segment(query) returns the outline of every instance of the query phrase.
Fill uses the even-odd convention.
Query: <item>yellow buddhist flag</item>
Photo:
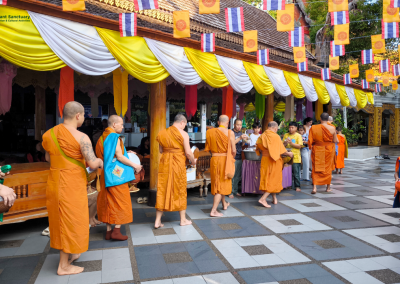
[[[189,11],[174,11],[173,14],[173,19],[174,31],[173,35],[175,38],[179,38],[190,37],[190,22]]]
[[[390,86],[389,76],[387,75],[383,75],[382,78],[382,83],[384,87]]]
[[[328,2],[328,6],[329,12],[333,12],[348,11],[348,0],[329,0]]]
[[[62,3],[63,11],[81,11],[85,10],[85,1],[83,0],[62,0]]]
[[[386,22],[400,22],[399,12],[399,8],[394,8],[390,7],[390,0],[389,3],[383,3],[383,21]]]
[[[344,24],[342,25],[335,25],[334,28],[334,37],[335,45],[346,45],[350,43],[349,36],[349,24]]]
[[[368,69],[370,70],[366,70],[365,73],[366,80],[369,82],[373,82],[374,80],[374,70],[372,69]]]
[[[306,53],[305,46],[301,47],[293,47],[294,63],[300,63],[305,61],[306,59]]]
[[[278,10],[277,13],[277,31],[285,32],[288,31],[293,31],[294,29],[294,4],[286,4],[285,6],[285,10]]]
[[[258,49],[258,35],[257,30],[252,30],[250,31],[245,31],[243,32],[243,36],[244,52],[256,52]]]
[[[338,70],[339,68],[339,56],[333,57],[329,56],[329,69],[332,70]]]
[[[396,81],[392,81],[392,90],[397,90],[398,88],[398,82]]]
[[[378,35],[372,35],[371,37],[372,49],[374,54],[385,53],[385,39],[382,39],[382,35],[380,34]]]
[[[220,12],[220,0],[199,0],[199,14],[219,14]]]
[[[352,64],[354,65],[349,65],[349,69],[350,77],[353,78],[358,78],[359,76],[359,71],[358,64]]]

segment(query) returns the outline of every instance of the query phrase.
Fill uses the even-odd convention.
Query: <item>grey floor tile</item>
[[[307,278],[311,283],[316,284],[341,284],[345,282],[343,282],[334,276],[333,275],[329,275],[327,276],[311,277]]]
[[[102,275],[101,271],[96,271],[94,272],[86,272],[79,274],[75,275],[71,275],[69,278],[68,284],[78,284],[97,283],[101,283],[101,278],[102,280],[101,273]]]
[[[170,272],[171,276],[183,275],[200,273],[200,271],[196,264],[193,262],[186,262],[184,263],[177,263],[167,264],[168,268]]]
[[[203,273],[211,272],[216,271],[222,271],[227,270],[227,268],[223,263],[222,261],[217,258],[213,259],[203,260],[196,260],[194,261],[200,272]]]
[[[331,274],[325,270],[317,265],[315,264],[306,264],[304,265],[300,265],[292,266],[293,270],[294,269],[302,275],[302,276],[307,278],[312,277],[319,277],[328,276]]]
[[[101,280],[103,281],[100,283],[120,282],[125,281],[129,281],[134,280],[134,279],[131,266],[127,268],[120,268],[112,270],[102,271]]]
[[[244,280],[247,284],[268,283],[271,282],[275,282],[276,280],[272,275],[268,273],[266,269],[255,269],[257,270],[238,271],[239,274]]]
[[[283,281],[295,279],[299,279],[304,278],[301,274],[291,267],[280,267],[276,268],[271,268],[267,270],[269,274],[270,274],[278,281]]]
[[[41,236],[40,234],[36,235],[33,235],[25,239],[23,243],[19,248],[15,255],[25,255],[42,253],[49,242],[49,238],[45,236]]]

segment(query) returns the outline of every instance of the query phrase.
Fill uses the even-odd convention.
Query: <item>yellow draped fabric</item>
[[[368,101],[367,94],[363,91],[358,89],[354,89],[355,99],[356,97],[357,103],[357,108],[360,109],[364,108],[366,105]]]
[[[96,27],[99,35],[108,49],[114,57],[129,74],[141,81],[148,83],[157,83],[167,78],[169,74],[148,47],[144,39],[144,38],[136,36],[132,37],[121,37],[119,32]]]
[[[280,101],[274,106],[274,110],[278,112],[284,112],[286,107],[286,106],[285,102]]]
[[[273,93],[274,92],[274,88],[263,67],[263,66],[243,61],[244,66],[249,77],[252,82],[255,89],[259,94],[264,95],[268,95]]]
[[[122,69],[118,68],[113,71],[113,88],[114,102],[114,106],[116,113],[116,114],[120,116],[122,111],[122,117],[124,117],[126,112],[128,109],[128,73],[126,70],[122,71],[120,70]]]
[[[315,109],[315,118],[318,122],[320,119],[320,117],[323,112],[323,104],[318,100],[317,102],[316,100]]]
[[[369,92],[367,93],[366,93],[368,101],[370,104],[374,104],[374,100],[373,93]]]
[[[220,67],[217,60],[215,55],[211,53],[203,52],[199,50],[194,49],[185,47],[184,49],[187,57],[194,68],[202,80],[203,80],[209,85],[214,88],[220,88],[230,85],[226,77]]]
[[[55,54],[45,42],[31,20],[27,11],[13,8],[6,6],[0,6],[0,17],[6,17],[8,20],[10,16],[23,17],[18,20],[8,21],[0,21],[0,56],[14,64],[29,69],[39,71],[49,71],[59,69],[67,65]]]
[[[318,96],[318,100],[321,104],[325,104],[329,103],[330,99],[330,97],[325,85],[324,81],[314,78],[313,79],[314,86]]]
[[[347,95],[345,88],[345,86],[334,84],[336,85],[336,89],[340,98],[341,104],[341,105],[346,107],[350,105],[350,101]]]
[[[250,103],[245,106],[244,111],[248,112],[256,110],[255,109],[255,105],[254,107],[253,103],[250,102]]]
[[[283,71],[286,81],[290,88],[292,93],[295,98],[301,98],[305,97],[305,93],[300,81],[299,78],[298,74],[286,71]]]

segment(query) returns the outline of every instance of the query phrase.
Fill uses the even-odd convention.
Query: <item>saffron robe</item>
[[[346,138],[342,135],[337,135],[339,142],[337,145],[338,145],[338,153],[336,159],[335,167],[338,169],[340,169],[345,168],[344,159],[348,157],[348,147]]]
[[[227,153],[228,151],[228,143],[231,143],[228,138],[222,131],[217,128],[213,128],[206,132],[206,139],[205,152],[212,152],[212,157],[210,163],[211,189],[212,194],[230,195],[232,192],[232,179],[226,178],[226,166],[231,167],[231,163],[227,163],[227,155],[231,155],[232,159],[232,152]],[[214,154],[227,154],[224,156],[214,156]],[[235,135],[232,132],[231,135]]]
[[[98,220],[104,223],[113,224],[124,224],[131,223],[133,220],[132,206],[128,183],[110,187],[105,187],[105,182],[104,173],[102,169],[100,179],[100,183],[101,189],[98,195],[97,202],[97,210]],[[108,126],[102,135],[103,139],[100,138],[97,142],[96,147],[96,156],[104,161],[104,149],[103,144],[109,134],[116,132]],[[120,139],[120,144],[123,154],[124,152],[124,148],[122,139]]]
[[[158,175],[156,209],[162,211],[181,211],[187,209],[187,188],[186,159],[184,148],[184,139],[181,133],[175,126],[172,126],[167,129],[160,131],[156,139],[161,146],[163,151],[160,159]]]
[[[331,183],[332,175],[332,171],[335,167],[335,144],[333,143],[333,139],[334,135],[323,125],[315,125],[310,129],[309,140],[309,148],[312,149],[311,157],[312,161],[312,180],[314,185],[326,185]]]
[[[259,190],[266,192],[273,193],[279,193],[283,189],[282,182],[282,177],[283,161],[280,155],[287,151],[279,135],[274,132],[270,130],[267,130],[258,138],[256,146],[256,151],[257,155],[262,155],[260,171],[260,185]]]
[[[55,249],[71,254],[77,254],[82,253],[88,250],[89,240],[89,215],[87,191],[87,177],[84,169],[63,157],[51,135],[51,130],[48,130],[43,136],[43,148],[50,154],[50,168],[46,190],[46,204],[48,212],[50,235],[50,246]],[[61,124],[53,128],[54,134],[62,150],[67,156],[80,162],[85,166],[85,161],[82,155],[79,143],[65,126]]]

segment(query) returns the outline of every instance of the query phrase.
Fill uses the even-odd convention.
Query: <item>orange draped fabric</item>
[[[338,141],[339,139],[338,148],[338,154],[336,158],[336,163],[335,167],[338,169],[346,168],[345,167],[344,160],[345,156],[346,144],[346,139],[345,137],[341,135],[337,135]]]
[[[157,188],[157,192],[156,209],[162,211],[179,211],[187,209],[187,179],[185,163],[186,159],[184,148],[184,140],[182,135],[178,129],[174,126],[172,126],[167,129],[160,131],[156,139],[162,148],[162,152],[159,165]]]
[[[271,193],[279,193],[283,189],[282,184],[282,175],[283,161],[280,155],[286,152],[286,150],[281,140],[279,135],[274,132],[270,130],[266,130],[257,140],[256,149],[257,155],[262,155],[260,171],[260,190]]]
[[[313,125],[310,130],[309,139],[309,146],[312,151],[311,155],[312,163],[312,180],[314,185],[326,185],[331,183],[332,175],[332,171],[335,165],[335,145],[333,142],[333,137],[334,137],[326,127],[322,125]]]
[[[59,96],[58,100],[60,117],[62,118],[63,116],[63,109],[66,103],[71,102],[69,101],[74,101],[74,70],[67,66],[60,69],[60,81],[59,92]]]
[[[232,180],[225,178],[227,162],[227,156],[215,156],[213,155],[210,162],[211,188],[211,192],[213,195],[218,194],[226,195],[230,195],[232,191]],[[223,154],[232,155],[232,152],[228,153],[228,143],[230,143],[227,135],[217,128],[207,130],[206,135],[206,140],[205,151],[219,154]],[[230,163],[228,166],[232,166]]]
[[[222,113],[223,115],[227,115],[230,119],[232,117],[233,113],[233,89],[230,85],[226,87],[221,88],[223,93],[222,96]]]
[[[48,212],[50,235],[50,246],[55,249],[60,250],[66,253],[77,254],[82,253],[88,250],[89,240],[89,217],[87,191],[87,180],[85,172],[81,167],[69,161],[63,157],[52,138],[50,130],[43,135],[43,146],[50,156],[50,168],[46,190],[46,204]],[[78,142],[64,125],[61,124],[53,128],[56,137],[61,148],[67,156],[85,164],[85,161],[81,153],[80,146]]]
[[[113,224],[124,224],[131,223],[133,220],[132,206],[128,183],[116,186],[105,188],[105,183],[104,174],[102,170],[100,180],[101,189],[98,195],[97,202],[97,208],[98,220],[104,223]],[[96,146],[96,154],[98,158],[104,160],[104,148],[101,139],[98,139]],[[112,128],[108,127],[103,134],[103,141],[105,141],[109,134],[115,132]],[[124,149],[122,140],[120,139],[121,148],[124,154]]]

